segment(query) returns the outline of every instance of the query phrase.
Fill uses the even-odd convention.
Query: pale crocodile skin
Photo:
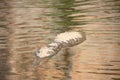
[[[79,44],[86,40],[86,37],[84,32],[63,32],[65,33],[61,33],[57,35],[55,39],[52,43],[47,45],[46,47],[42,47],[41,49],[37,50],[35,54],[36,58],[33,65],[35,65],[35,66],[40,64],[40,60],[41,61],[44,59],[48,60],[49,59],[53,56],[57,54],[62,48],[66,48],[74,46]]]

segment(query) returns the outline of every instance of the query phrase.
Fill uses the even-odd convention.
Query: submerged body
[[[52,43],[45,47],[43,47],[37,51],[36,52],[36,56],[41,59],[44,58],[54,56],[56,54],[63,48],[71,47],[79,44],[86,40],[86,37],[84,32],[63,32],[65,33],[61,33],[57,35],[55,39]]]

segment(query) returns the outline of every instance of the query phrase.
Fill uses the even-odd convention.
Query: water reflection
[[[71,30],[73,29],[69,26],[82,25],[80,24],[85,24],[85,21],[81,21],[77,22],[79,21],[74,21],[74,18],[79,16],[70,16],[76,13],[82,12],[79,10],[77,10],[73,7],[75,7],[74,3],[75,5],[75,0],[68,0],[70,1],[66,0],[63,0],[59,1],[61,0],[58,1],[54,0],[50,2],[52,2],[51,5],[50,3],[48,7],[53,9],[53,12],[49,13],[45,13],[45,15],[50,17],[51,15],[52,19],[51,22],[53,23],[50,23],[51,27],[51,29],[55,31],[56,30],[64,32],[65,31]]]
[[[11,73],[19,73],[17,74],[3,74],[0,76],[6,76],[5,80],[22,80],[26,79],[31,80],[35,80],[39,79],[44,80],[48,80],[48,78],[52,80],[80,80],[78,79],[85,80],[101,80],[99,79],[108,80],[119,80],[120,72],[119,73],[120,60],[119,56],[120,48],[119,50],[120,44],[120,18],[120,13],[119,15],[120,9],[120,1],[118,0],[62,0],[20,0],[22,1],[17,0],[7,1],[1,0],[0,4],[0,14],[1,12],[0,19],[0,50],[8,50],[8,45],[9,47],[10,58],[7,54],[5,59],[2,59],[4,56],[0,59],[5,63],[9,62],[10,69]],[[47,44],[52,41],[55,35],[61,32],[68,31],[78,31],[81,30],[87,33],[87,41],[80,45],[72,48],[68,50],[64,50],[60,52],[61,53],[54,57],[41,68],[41,67],[34,69],[32,66],[34,51],[38,48]],[[11,32],[11,34],[7,33]]]

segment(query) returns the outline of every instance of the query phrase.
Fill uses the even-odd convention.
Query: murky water
[[[0,80],[57,80],[120,80],[120,24],[120,0],[33,0],[0,0]],[[77,46],[67,49],[63,50],[42,66],[34,68],[32,65],[34,58],[34,51],[41,47],[46,45],[52,41],[57,34],[66,31],[82,31],[86,32],[87,40],[83,43]]]

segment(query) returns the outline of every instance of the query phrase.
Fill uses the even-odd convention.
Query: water
[[[9,1],[1,0],[0,3],[0,54],[0,80],[49,80],[102,80],[120,80],[120,60],[119,56],[120,48],[120,25],[120,1],[118,0],[36,0],[32,1],[28,0],[15,0]],[[87,40],[83,43],[77,46],[67,49],[63,50],[57,55],[47,62],[42,66],[34,68],[32,64],[34,60],[34,52],[41,47],[46,45],[52,41],[57,34],[66,31],[82,31],[86,32]]]

